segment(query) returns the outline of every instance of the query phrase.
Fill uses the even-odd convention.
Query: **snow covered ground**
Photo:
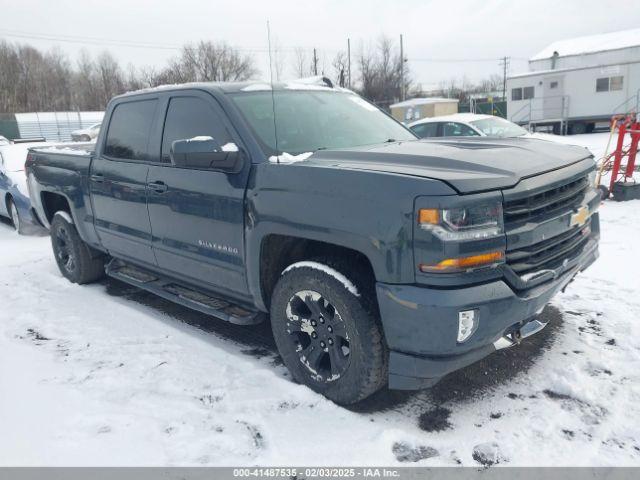
[[[268,325],[243,327],[227,324],[175,305],[110,279],[91,286],[74,286],[61,277],[52,258],[48,237],[20,237],[0,222],[0,465],[425,465],[476,465],[493,461],[508,465],[640,465],[640,259],[636,242],[640,234],[640,201],[623,203],[607,202],[601,206],[602,232],[601,257],[542,313],[552,322],[544,331],[511,350],[501,351],[472,366],[451,375],[429,391],[415,393],[383,392],[356,409],[343,409],[290,380],[275,351]],[[596,134],[572,141],[595,141]]]

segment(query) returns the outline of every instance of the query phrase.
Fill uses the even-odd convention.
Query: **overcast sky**
[[[179,45],[200,40],[225,41],[253,55],[263,77],[268,77],[266,21],[270,20],[273,43],[282,48],[285,56],[283,63],[287,70],[292,65],[292,47],[317,48],[328,72],[335,52],[346,49],[347,38],[351,38],[353,54],[383,33],[395,39],[403,35],[412,78],[426,86],[465,75],[471,81],[501,72],[498,58],[511,56],[511,73],[526,71],[526,59],[555,40],[640,27],[640,2],[636,0],[502,0],[314,0],[244,0],[240,1],[192,0],[169,1],[155,0],[0,0],[0,37],[46,49],[58,46],[75,59],[81,47],[94,54],[107,49],[125,65],[160,66],[177,53]]]

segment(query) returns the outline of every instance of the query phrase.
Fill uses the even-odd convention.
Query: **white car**
[[[8,217],[16,230],[20,233],[28,233],[37,228],[37,222],[31,212],[31,207],[25,172],[25,162],[30,147],[37,147],[50,146],[55,144],[42,142],[25,142],[16,144],[0,144],[0,216]]]
[[[97,123],[87,128],[83,129],[76,130],[71,133],[71,137],[73,141],[91,141],[95,139],[98,135],[101,127],[101,123]]]
[[[5,137],[1,135],[0,136],[0,145],[9,145],[11,142]]]
[[[410,123],[408,126],[413,132],[421,138],[446,137],[471,136],[497,137],[500,138],[530,136],[531,134],[523,128],[511,122],[500,117],[490,115],[467,113],[459,113],[445,116],[426,118]]]

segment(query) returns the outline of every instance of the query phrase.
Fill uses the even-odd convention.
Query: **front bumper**
[[[573,265],[556,279],[518,294],[503,280],[457,289],[428,288],[412,285],[377,284],[377,293],[383,327],[390,353],[389,366],[389,388],[414,390],[431,386],[447,374],[476,362],[498,349],[518,344],[520,339],[538,332],[546,325],[535,318],[555,294],[564,289],[578,273],[595,261],[598,256],[598,238],[591,239]],[[479,311],[479,324],[473,335],[464,344],[457,343],[458,311],[475,309]]]

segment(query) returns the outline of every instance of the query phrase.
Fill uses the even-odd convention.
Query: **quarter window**
[[[219,117],[205,100],[197,97],[175,97],[171,99],[167,113],[164,129],[162,145],[162,162],[170,162],[170,152],[173,141],[188,139],[199,136],[208,136],[213,138],[221,145],[232,141],[230,135]]]
[[[148,160],[147,148],[157,105],[157,100],[144,100],[140,101],[122,103],[116,106],[112,114],[105,145],[104,154],[112,158],[132,160]]]

